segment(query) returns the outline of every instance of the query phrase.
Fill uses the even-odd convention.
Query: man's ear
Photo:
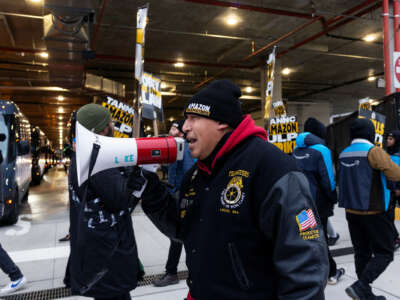
[[[230,129],[230,126],[227,124],[222,122],[218,122],[218,128],[219,130],[223,130]]]

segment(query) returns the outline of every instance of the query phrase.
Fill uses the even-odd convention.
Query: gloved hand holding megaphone
[[[93,153],[93,149],[96,148],[97,156],[93,163],[91,176],[101,171],[112,168],[139,165],[172,163],[183,158],[184,146],[184,139],[170,137],[162,138],[125,138],[125,139],[109,137],[93,133],[87,129],[78,122],[76,122],[76,154],[78,183],[80,187],[88,178],[89,167]]]

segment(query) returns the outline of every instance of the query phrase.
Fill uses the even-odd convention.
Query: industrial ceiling
[[[346,101],[353,101],[367,96],[377,99],[384,95],[384,89],[376,87],[376,79],[383,76],[382,15],[381,1],[362,0],[251,0],[230,1],[226,0],[67,0],[0,0],[0,98],[14,100],[33,125],[40,127],[55,145],[59,147],[60,127],[64,139],[67,132],[66,123],[72,111],[104,95],[114,96],[132,104],[135,96],[134,69],[137,8],[149,3],[149,20],[146,32],[144,69],[163,79],[163,103],[166,123],[181,116],[183,105],[192,94],[215,78],[230,78],[243,89],[243,107],[246,112],[253,112],[261,109],[260,73],[265,69],[266,58],[276,44],[280,67],[286,71],[282,76],[282,97],[289,102],[307,102],[329,101],[334,104]],[[112,88],[91,88],[87,83],[88,77],[100,80],[104,78]]]

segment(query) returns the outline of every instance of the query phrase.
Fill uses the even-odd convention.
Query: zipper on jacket
[[[250,283],[244,269],[244,267],[239,255],[238,251],[234,243],[228,243],[228,249],[231,262],[234,274],[240,286],[243,290],[248,290],[250,287]]]

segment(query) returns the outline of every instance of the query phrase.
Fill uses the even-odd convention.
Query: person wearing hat
[[[348,296],[354,299],[387,299],[383,296],[374,296],[370,285],[386,269],[393,259],[394,248],[393,241],[393,225],[386,213],[389,207],[390,193],[386,186],[386,178],[393,181],[400,181],[400,167],[396,165],[382,148],[374,146],[375,136],[375,129],[373,123],[367,119],[355,119],[350,127],[351,145],[344,149],[339,158],[339,206],[346,209],[346,217],[355,256],[355,267],[358,280],[345,290]]]
[[[394,247],[396,251],[400,246],[400,240],[399,233],[395,225],[395,209],[398,202],[400,205],[400,182],[396,182],[388,181],[388,187],[391,191],[391,198],[388,213],[390,219],[393,220],[393,228],[395,235]],[[392,130],[388,135],[386,141],[387,151],[393,161],[398,165],[400,165],[400,130]]]
[[[179,191],[184,174],[194,165],[195,161],[192,157],[187,143],[185,141],[183,159],[170,164],[168,168],[168,183],[169,193],[174,197],[178,199],[179,197]],[[166,267],[166,272],[162,277],[153,281],[153,285],[157,287],[163,287],[165,286],[180,283],[177,274],[177,269],[183,246],[181,242],[171,240]],[[172,123],[169,133],[170,136],[184,138],[184,134],[182,127],[185,120],[179,120]]]
[[[160,183],[156,174],[142,171],[147,181],[142,197],[142,207],[154,224],[165,234],[184,243],[189,277],[187,281],[190,293],[187,299],[204,300],[228,299],[233,300],[274,300],[278,299],[323,300],[328,272],[328,261],[326,247],[319,217],[311,195],[306,177],[297,169],[295,161],[272,144],[268,143],[266,130],[256,126],[249,115],[243,115],[239,98],[241,94],[240,88],[227,79],[213,82],[193,96],[187,104],[184,113],[186,118],[183,128],[193,157],[198,159],[195,165],[185,174],[181,185],[179,202],[173,201],[165,186]]]
[[[304,125],[304,132],[298,135],[296,142],[296,147],[293,152],[293,156],[296,160],[297,165],[306,176],[310,184],[312,194],[317,207],[318,213],[321,219],[324,231],[324,236],[328,242],[327,230],[328,218],[333,215],[334,207],[337,201],[336,185],[331,150],[325,146],[326,129],[325,125],[315,118],[308,118]],[[329,260],[329,273],[328,284],[335,285],[345,273],[344,268],[338,268],[330,252],[327,244],[327,248]]]
[[[124,300],[131,299],[130,291],[136,287],[139,269],[137,249],[132,225],[131,214],[137,202],[131,195],[133,191],[130,184],[132,180],[121,170],[117,168],[102,171],[92,176],[80,186],[78,186],[76,158],[81,154],[77,152],[71,159],[69,175],[70,215],[70,244],[71,250],[69,260],[69,267],[65,283],[70,286],[73,294],[91,297],[100,300]],[[91,103],[80,108],[76,115],[76,122],[96,134],[113,137],[113,124],[109,112],[105,107]]]

